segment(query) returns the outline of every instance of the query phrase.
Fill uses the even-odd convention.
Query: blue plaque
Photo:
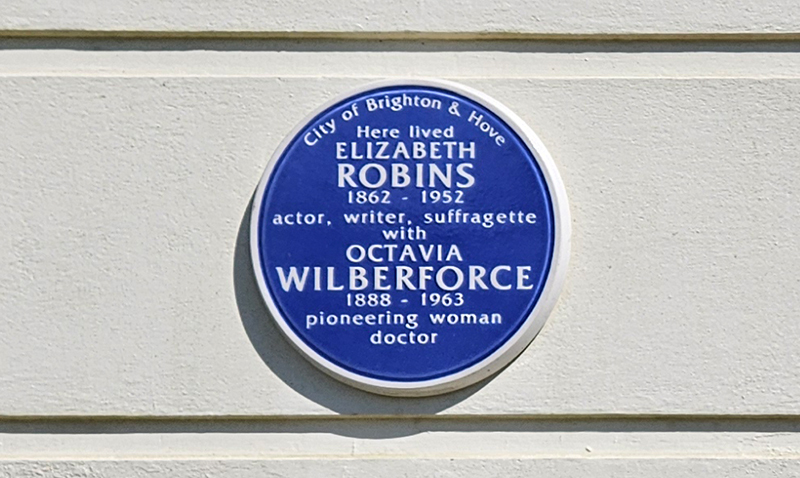
[[[256,278],[265,301],[278,326],[299,351],[327,373],[358,388],[387,395],[420,396],[448,392],[479,381],[506,366],[534,339],[554,306],[565,275],[569,251],[570,224],[565,190],[551,157],[536,135],[509,109],[480,92],[458,84],[437,80],[409,80],[375,83],[335,99],[311,114],[283,141],[267,167],[254,199],[251,228],[251,249]]]

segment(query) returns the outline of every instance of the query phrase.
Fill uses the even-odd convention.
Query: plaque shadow
[[[261,296],[252,266],[249,239],[251,209],[253,198],[251,197],[245,213],[240,222],[234,252],[233,277],[235,299],[244,329],[252,345],[266,366],[287,385],[303,396],[339,414],[350,415],[430,415],[447,409],[470,397],[488,383],[492,377],[457,391],[430,397],[388,397],[360,390],[333,379],[315,367],[290,344],[276,325]]]

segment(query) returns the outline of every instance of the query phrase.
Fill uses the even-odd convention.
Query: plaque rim
[[[476,89],[453,81],[428,78],[402,78],[370,82],[336,95],[308,114],[287,133],[270,158],[259,181],[251,208],[249,241],[251,261],[260,293],[270,315],[290,344],[315,366],[331,377],[361,390],[388,396],[405,397],[420,397],[448,393],[479,382],[500,371],[520,355],[534,340],[550,316],[556,304],[565,280],[570,253],[571,237],[571,220],[566,190],[555,163],[544,144],[529,126],[510,109],[495,99]],[[517,134],[537,162],[550,194],[554,225],[553,251],[548,273],[538,301],[517,331],[494,352],[479,362],[450,375],[419,381],[395,381],[372,378],[352,372],[326,359],[305,343],[286,322],[267,287],[260,259],[260,248],[258,239],[259,221],[266,188],[278,162],[289,145],[301,131],[308,127],[309,123],[330,108],[352,97],[374,90],[393,86],[420,87],[432,87],[454,92],[478,103],[498,116]]]

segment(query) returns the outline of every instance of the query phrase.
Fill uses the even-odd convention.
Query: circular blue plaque
[[[475,383],[506,366],[533,340],[553,308],[564,278],[569,252],[570,225],[566,193],[552,159],[536,135],[510,110],[482,93],[459,84],[435,79],[377,82],[335,99],[311,114],[283,141],[267,167],[254,199],[251,227],[251,250],[256,277],[268,309],[285,335],[309,360],[334,377],[361,389],[388,395],[420,396],[447,392]]]

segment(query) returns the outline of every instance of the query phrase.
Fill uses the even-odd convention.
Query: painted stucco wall
[[[0,13],[0,476],[339,476],[800,476],[800,199],[800,9],[795,2],[732,2],[508,1],[376,2],[7,1]],[[553,155],[569,194],[573,225],[572,257],[562,297],[543,331],[520,357],[495,378],[454,393],[425,399],[393,399],[361,392],[334,381],[312,367],[283,340],[262,304],[251,270],[247,232],[251,197],[270,155],[299,120],[330,98],[375,79],[437,76],[480,89],[511,107],[534,129]]]

